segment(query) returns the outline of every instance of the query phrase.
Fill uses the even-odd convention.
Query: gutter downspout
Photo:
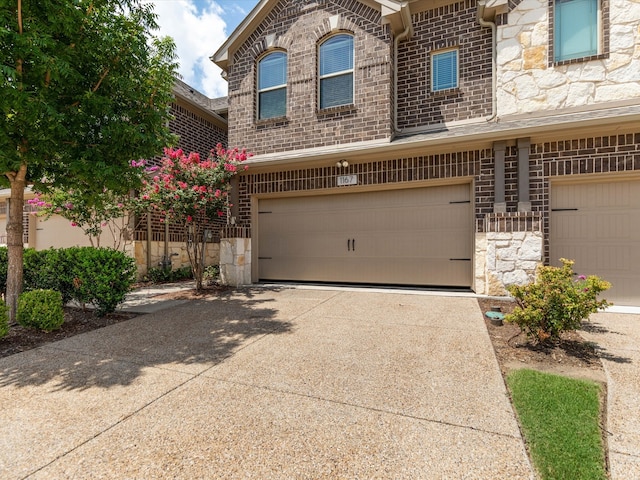
[[[492,112],[490,116],[485,118],[487,122],[494,120],[497,115],[497,77],[496,79],[497,71],[497,41],[496,26],[495,22],[484,20],[483,15],[485,8],[486,0],[479,0],[478,2],[477,19],[479,24],[483,27],[487,27],[491,28],[492,38]]]
[[[413,28],[408,3],[404,2],[401,6],[401,13],[403,25],[405,26],[405,30],[396,37],[394,39],[394,59],[393,63],[394,73],[394,96],[393,101],[394,107],[393,130],[394,135],[400,131],[398,124],[398,55],[398,44],[403,40],[410,37],[413,33]]]

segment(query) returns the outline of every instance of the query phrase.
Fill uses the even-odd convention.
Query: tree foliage
[[[197,289],[201,289],[204,272],[204,251],[212,219],[225,217],[230,205],[228,195],[231,179],[241,169],[248,168],[240,165],[248,156],[245,150],[232,149],[227,151],[219,143],[206,160],[202,160],[198,153],[185,154],[182,150],[167,149],[161,167],[151,167],[151,178],[144,180],[137,208],[139,212],[156,211],[166,220],[181,227],[186,241],[187,251],[195,280]]]
[[[29,184],[42,193],[54,188],[71,189],[81,192],[89,199],[106,189],[122,193],[137,185],[138,178],[130,173],[129,160],[154,156],[173,140],[167,126],[176,66],[175,48],[171,39],[153,36],[157,26],[152,4],[136,0],[5,0],[0,6],[0,170],[3,174],[0,182],[11,186],[10,218],[7,228],[10,274],[7,298],[13,316],[21,283],[22,253],[22,226],[21,217],[25,186]]]

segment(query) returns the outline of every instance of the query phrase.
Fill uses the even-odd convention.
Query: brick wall
[[[484,171],[482,167],[492,162],[491,150],[473,150],[414,157],[362,163],[354,162],[344,169],[333,166],[313,168],[287,170],[279,172],[248,174],[241,176],[239,180],[239,223],[249,225],[251,218],[250,201],[252,194],[298,192],[336,188],[336,176],[341,175],[357,174],[359,186],[370,186],[395,184],[409,186],[411,182],[451,178],[465,178],[474,177],[477,185],[481,182],[478,174]],[[492,203],[492,192],[487,192],[487,196],[482,202],[476,201],[476,216],[484,219],[484,213]]]
[[[229,95],[229,141],[231,145],[244,146],[255,154],[283,151],[387,138],[391,136],[391,58],[392,42],[388,25],[381,25],[380,12],[366,6],[356,0],[301,2],[283,0],[278,3],[240,48],[233,55],[233,62],[228,71]],[[318,107],[316,72],[318,43],[332,33],[328,18],[339,14],[338,30],[354,34],[354,72],[355,96],[353,105],[320,111]],[[268,49],[266,37],[274,34],[274,46],[288,53],[287,104],[286,118],[262,121],[256,121],[256,66],[258,58]]]
[[[209,151],[214,148],[219,143],[227,145],[227,132],[202,116],[197,114],[181,105],[174,103],[172,105],[171,112],[174,117],[170,122],[169,126],[172,133],[179,135],[178,146],[186,152],[197,152],[204,157],[208,156]]]
[[[477,5],[475,0],[464,0],[412,15],[415,32],[411,39],[400,44],[398,52],[398,128],[413,128],[441,123],[485,117],[490,116],[492,103],[491,29],[479,26],[477,19]],[[459,88],[436,92],[431,91],[430,53],[449,47],[458,47],[459,63]]]

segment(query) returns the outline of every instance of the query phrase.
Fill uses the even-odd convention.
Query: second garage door
[[[469,287],[472,279],[472,209],[470,200],[471,188],[469,184],[422,188],[304,197],[265,199],[259,200],[258,231],[258,252],[259,276],[260,280],[339,282],[400,285],[423,285]]]
[[[603,293],[603,297],[617,304],[626,305],[640,305],[640,180],[552,185],[550,236],[550,262],[557,266],[560,257],[575,260],[574,271],[579,274],[596,274],[612,283],[612,289]]]

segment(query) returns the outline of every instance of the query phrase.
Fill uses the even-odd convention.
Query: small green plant
[[[211,265],[206,267],[205,267],[203,279],[205,285],[209,286],[213,285],[218,281],[220,269],[218,265]]]
[[[24,293],[19,297],[17,311],[17,320],[20,325],[27,327],[36,328],[48,332],[60,328],[64,321],[64,316],[61,292],[50,290],[33,290]]]
[[[4,300],[0,299],[0,338],[2,338],[8,334],[9,330],[9,319],[8,308]]]
[[[557,340],[562,332],[575,330],[581,327],[581,322],[599,310],[605,308],[611,304],[605,300],[598,300],[598,295],[611,287],[610,283],[594,275],[586,277],[581,275],[575,281],[572,267],[575,262],[562,258],[563,267],[539,266],[535,282],[523,286],[513,285],[507,289],[515,299],[517,306],[511,314],[506,315],[505,320],[517,324],[529,337],[541,342],[552,340]]]

